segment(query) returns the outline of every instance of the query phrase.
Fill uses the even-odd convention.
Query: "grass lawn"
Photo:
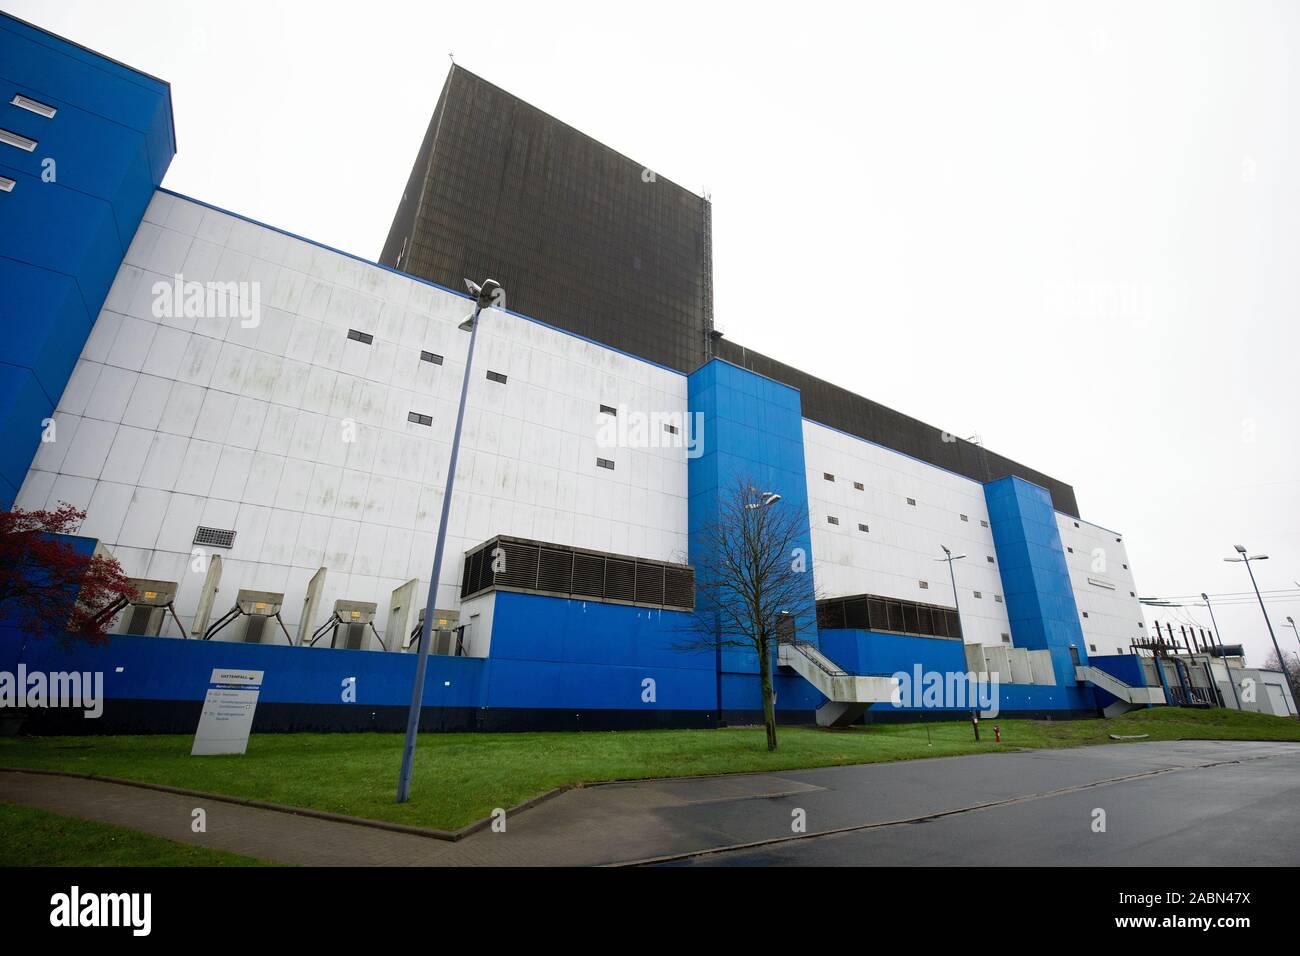
[[[269,865],[255,859],[153,836],[130,829],[58,814],[44,810],[0,801],[0,867],[58,866],[188,866],[227,867]]]
[[[565,733],[423,734],[419,740],[411,801],[403,806],[393,803],[402,739],[398,734],[253,734],[245,756],[190,757],[192,736],[0,737],[0,766],[73,771],[140,780],[410,824],[453,829],[560,785],[624,779],[789,769],[991,752],[999,749],[1061,747],[1109,743],[1108,734],[1149,734],[1152,740],[1199,739],[1300,740],[1300,723],[1294,720],[1221,709],[1156,708],[1109,720],[1046,721],[1000,720],[981,722],[983,741],[975,743],[969,723],[946,723],[862,726],[832,732],[812,727],[781,727],[779,751],[767,753],[762,728]],[[1002,745],[992,743],[994,723],[1002,726]]]

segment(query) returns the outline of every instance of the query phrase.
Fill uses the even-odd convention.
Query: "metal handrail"
[[[829,676],[834,677],[849,677],[854,676],[840,668],[832,669],[824,662],[830,660],[824,657],[819,648],[811,641],[797,639],[792,641],[783,642],[795,648],[805,658]],[[811,649],[813,653],[808,653],[806,649]]]

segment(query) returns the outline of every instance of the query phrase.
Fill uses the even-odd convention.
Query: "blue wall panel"
[[[409,705],[416,655],[355,651],[114,635],[101,645],[73,644],[70,648],[56,639],[29,639],[13,627],[0,627],[0,670],[15,671],[19,662],[29,670],[103,672],[106,697],[111,700],[160,700],[201,701],[205,695],[213,668],[249,669],[265,671],[260,701],[274,703],[342,704],[343,680],[355,677],[357,706]],[[474,707],[479,703],[484,660],[430,656],[426,682],[425,707]]]
[[[169,85],[9,16],[0,13],[0,126],[38,141],[32,153],[0,144],[0,172],[16,181],[13,191],[0,194],[0,325],[11,342],[0,368],[0,507],[10,508],[37,447],[41,419],[51,416],[149,202],[175,152]],[[11,104],[16,92],[58,108],[51,119]]]
[[[687,710],[713,711],[715,706],[714,655],[710,652],[683,650],[678,646],[689,636],[687,613],[501,591],[496,593],[485,707]],[[642,701],[644,679],[655,680],[655,702]]]
[[[751,480],[760,491],[775,491],[783,497],[776,506],[799,515],[804,528],[797,545],[805,551],[808,571],[807,606],[796,616],[799,637],[816,642],[811,536],[807,529],[808,507],[800,395],[796,389],[716,358],[688,376],[688,408],[703,417],[702,454],[688,462],[690,561],[699,568],[707,559],[701,553],[699,531],[717,521],[721,503],[729,500],[739,479]],[[743,649],[726,649],[719,655],[721,673],[754,675],[742,681],[719,679],[722,710],[754,710],[753,700],[759,700],[756,653]],[[778,678],[778,707],[806,709],[803,691],[781,674]],[[814,690],[812,699],[821,700]]]
[[[1087,663],[1087,652],[1054,511],[1048,491],[1016,477],[1007,477],[985,485],[985,495],[1014,643],[1016,647],[1050,650],[1058,683],[1065,686],[1076,684],[1071,649],[1077,652],[1080,663]]]
[[[847,671],[860,676],[881,675],[888,676],[900,671],[911,673],[914,665],[920,663],[926,671],[967,673],[967,666],[963,646],[959,641],[849,629],[822,629],[821,634],[821,650]]]

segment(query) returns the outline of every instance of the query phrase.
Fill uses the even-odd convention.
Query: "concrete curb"
[[[365,827],[449,842],[456,842],[489,827],[493,821],[491,817],[479,819],[456,830],[421,827],[258,800],[90,773],[14,767],[0,767],[0,773],[29,774],[88,780],[225,803],[246,807]],[[572,785],[565,785],[545,792],[505,810],[508,818],[549,800],[571,789]]]

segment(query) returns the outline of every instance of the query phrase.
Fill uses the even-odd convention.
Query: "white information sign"
[[[208,689],[190,755],[245,754],[264,672],[215,668],[212,672]]]

